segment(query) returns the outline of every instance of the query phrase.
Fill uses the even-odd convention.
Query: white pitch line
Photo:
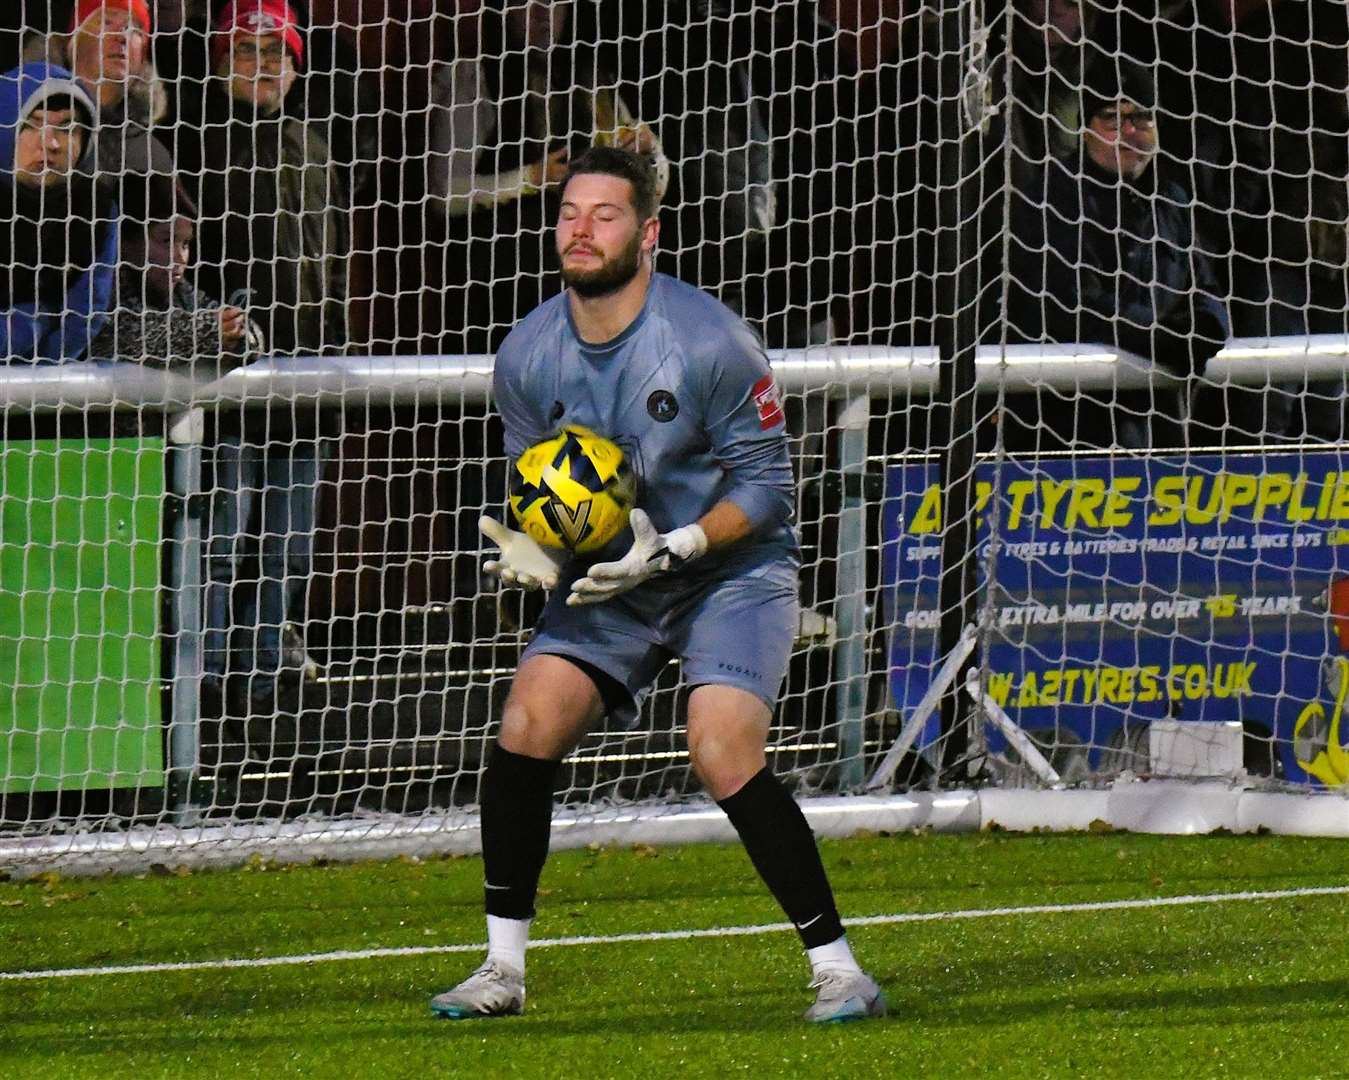
[[[1349,885],[1261,891],[1184,895],[1169,897],[996,908],[904,913],[849,918],[843,919],[844,926],[855,927],[1053,914],[1083,913],[1343,895],[1349,895]],[[5,972],[0,972],[0,981],[31,980],[167,972],[286,966],[390,957],[403,957],[481,952],[487,947],[482,943],[393,947],[256,958],[231,958],[215,960]],[[530,942],[530,949],[665,941],[757,935],[793,930],[791,922],[758,925],[541,939]]]

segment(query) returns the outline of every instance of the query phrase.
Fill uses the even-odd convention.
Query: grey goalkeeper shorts
[[[642,701],[663,667],[673,658],[680,660],[683,683],[688,686],[717,685],[736,687],[759,697],[772,711],[776,706],[799,625],[799,607],[795,567],[774,564],[740,575],[707,581],[684,581],[677,577],[654,579],[619,597],[600,603],[570,607],[565,603],[569,590],[565,585],[553,591],[521,660],[537,654],[559,655],[610,678],[616,686],[603,687],[608,714],[622,725],[635,725]]]

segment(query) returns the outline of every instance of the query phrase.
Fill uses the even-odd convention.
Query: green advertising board
[[[0,448],[0,793],[88,790],[159,785],[165,781],[161,722],[159,615],[161,519],[165,452],[162,438],[10,442]]]

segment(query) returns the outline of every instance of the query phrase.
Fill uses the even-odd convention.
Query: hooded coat
[[[33,61],[0,76],[0,355],[7,361],[65,361],[83,358],[91,341],[107,323],[114,298],[118,244],[118,211],[112,195],[95,181],[96,111],[91,99],[70,71],[48,63]],[[25,120],[52,96],[72,100],[87,132],[81,157],[65,179],[39,188],[19,182],[15,174],[18,131]]]

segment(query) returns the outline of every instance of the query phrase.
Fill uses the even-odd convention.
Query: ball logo
[[[623,529],[636,496],[635,476],[620,446],[580,425],[569,425],[555,435],[525,449],[514,462],[510,493],[510,508],[521,528],[537,542],[547,547],[570,549],[581,554],[599,550]]]
[[[650,416],[658,422],[664,423],[672,421],[678,415],[679,409],[678,403],[673,394],[666,390],[656,390],[647,398],[647,410]]]
[[[592,503],[587,500],[572,508],[559,501],[554,503],[552,507],[557,527],[567,546],[573,549],[580,545],[587,535]]]
[[[766,430],[783,421],[784,415],[780,392],[770,372],[754,384],[751,392],[758,414],[761,430]]]

